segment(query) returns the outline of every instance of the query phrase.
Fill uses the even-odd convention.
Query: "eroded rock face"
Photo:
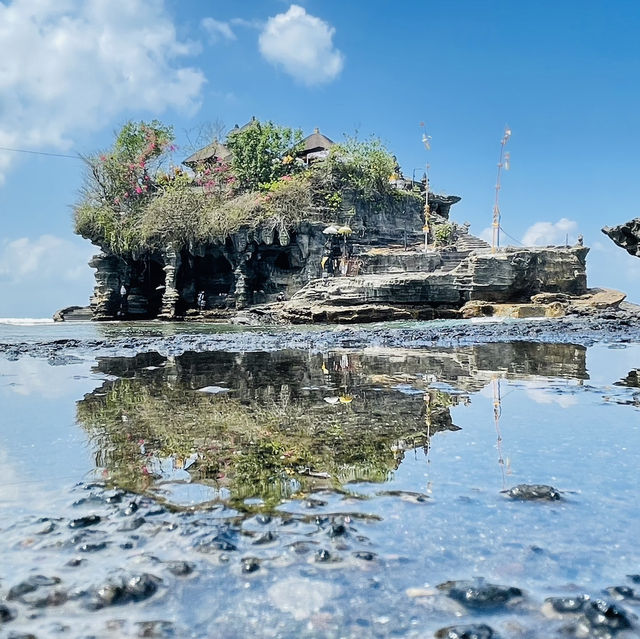
[[[586,291],[586,256],[588,249],[583,247],[561,248],[513,249],[494,254],[481,252],[443,253],[430,260],[427,253],[421,258],[409,256],[414,262],[420,260],[425,270],[400,272],[398,268],[376,273],[366,272],[359,276],[332,278],[326,281],[314,280],[295,294],[284,306],[284,316],[294,322],[335,321],[340,322],[375,321],[382,319],[422,319],[459,317],[461,307],[470,300],[487,300],[492,302],[527,301],[536,293],[547,292],[582,294]],[[371,258],[379,260],[375,253]]]
[[[602,228],[602,232],[608,236],[612,241],[632,255],[640,258],[640,217],[631,220],[623,224],[613,227],[606,227]]]
[[[157,317],[173,319],[195,310],[239,309],[290,297],[310,281],[320,277],[322,269],[321,263],[328,237],[323,232],[326,224],[319,222],[304,222],[292,229],[270,222],[251,228],[243,228],[224,240],[181,248],[168,245],[161,251],[150,251],[142,255],[116,256],[105,251],[92,259],[89,265],[96,269],[96,286],[90,303],[94,319],[137,319]],[[385,246],[407,242],[413,245],[423,237],[423,204],[419,198],[400,198],[390,197],[383,200],[355,204],[348,222],[353,231],[349,242],[363,252],[370,246]],[[430,204],[435,214],[448,215],[450,206],[460,199],[456,196],[436,196],[431,193]]]
[[[586,256],[589,250],[585,247],[562,248],[554,247],[510,249],[494,254],[479,254],[473,257],[471,290],[469,299],[477,299],[495,302],[528,301],[532,295],[544,292],[557,293],[580,294],[586,292]]]
[[[460,318],[460,308],[471,300],[498,303],[528,302],[532,295],[543,293],[579,295],[586,291],[586,247],[507,248],[493,254],[488,244],[468,234],[468,225],[461,226],[449,222],[449,210],[459,197],[429,194],[430,227],[439,228],[446,224],[450,234],[447,246],[424,249],[424,206],[420,198],[402,197],[356,204],[347,220],[352,232],[349,236],[324,235],[325,223],[302,223],[292,230],[273,222],[239,230],[223,241],[184,247],[165,246],[162,250],[124,257],[101,252],[90,263],[96,270],[96,287],[90,304],[94,319],[178,318],[203,312],[218,313],[287,300],[281,316],[291,322],[361,322],[400,319]],[[332,268],[323,270],[327,257]]]
[[[94,256],[89,265],[96,269],[96,285],[91,302],[93,319],[140,319],[154,317],[175,319],[198,307],[199,296],[201,292],[202,310],[243,308],[256,304],[274,301],[280,296],[288,297],[312,279],[319,277],[324,244],[327,238],[322,232],[323,224],[303,224],[294,232],[286,232],[273,226],[263,226],[252,229],[243,229],[225,242],[191,246],[180,250],[168,244],[163,251],[125,258],[105,253]]]

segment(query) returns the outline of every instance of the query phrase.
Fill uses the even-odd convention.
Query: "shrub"
[[[438,245],[445,245],[449,244],[452,239],[453,235],[453,228],[452,224],[448,223],[440,224],[434,227],[434,233],[435,243]]]
[[[308,174],[302,174],[297,176],[284,176],[276,182],[270,184],[268,191],[263,197],[264,206],[268,216],[274,218],[283,226],[288,226],[310,217],[313,206],[310,183]]]
[[[245,128],[230,133],[226,144],[233,156],[232,165],[233,171],[238,181],[238,188],[243,191],[258,190],[261,185],[270,183],[285,175],[294,173],[302,167],[295,159],[296,153],[301,147],[302,133],[299,129],[295,130],[277,125],[272,122],[261,122],[255,119]]]
[[[387,150],[379,139],[373,138],[363,141],[353,137],[347,137],[344,143],[338,144],[332,147],[329,157],[318,169],[330,174],[325,176],[330,191],[337,187],[341,190],[350,190],[356,198],[367,200],[375,199],[380,196],[391,194],[392,190],[389,179],[397,169],[397,163],[393,155]]]
[[[95,244],[116,254],[128,254],[142,248],[142,238],[137,217],[118,213],[108,206],[96,206],[86,203],[75,207],[74,214],[74,224],[76,233]]]

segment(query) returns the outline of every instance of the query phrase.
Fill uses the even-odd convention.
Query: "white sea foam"
[[[0,318],[0,324],[17,325],[30,325],[53,324],[54,320],[50,318]]]

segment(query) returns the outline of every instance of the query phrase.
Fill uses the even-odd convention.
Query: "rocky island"
[[[87,159],[87,184],[75,209],[75,231],[102,249],[89,263],[96,271],[96,287],[89,306],[92,319],[227,319],[245,310],[244,317],[296,323],[319,322],[360,322],[399,319],[465,318],[499,314],[515,317],[561,317],[590,298],[586,276],[587,246],[496,248],[469,233],[469,225],[453,222],[450,213],[459,196],[432,193],[426,176],[419,182],[404,177],[393,155],[378,141],[349,139],[338,145],[317,130],[304,139],[301,132],[253,119],[244,126],[232,129],[224,143],[215,140],[183,161],[183,167],[165,168],[173,132],[159,123],[130,123],[123,128],[110,151]],[[595,305],[616,307],[625,295],[600,295]],[[80,311],[60,312],[57,319],[77,316]]]

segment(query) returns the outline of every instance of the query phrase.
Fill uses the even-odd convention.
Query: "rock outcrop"
[[[250,228],[243,228],[221,241],[178,248],[168,245],[163,250],[125,257],[105,252],[96,255],[89,264],[96,269],[96,284],[91,304],[94,319],[103,320],[121,318],[137,319],[148,318],[176,319],[189,314],[198,307],[198,294],[203,292],[203,310],[241,309],[290,297],[310,281],[320,277],[322,270],[321,262],[329,238],[323,232],[327,225],[320,221],[308,221],[289,229],[269,223]],[[423,204],[417,197],[387,197],[376,201],[356,203],[348,220],[352,233],[349,239],[350,249],[355,253],[366,251],[368,247],[384,247],[406,243],[413,246],[425,236],[421,229],[424,223]],[[430,194],[429,201],[436,217],[445,220],[451,206],[459,197]]]
[[[460,309],[471,300],[486,304],[529,303],[531,296],[539,293],[577,295],[586,293],[586,247],[505,248],[493,253],[487,243],[469,234],[467,226],[449,221],[450,208],[460,197],[429,194],[429,222],[425,224],[424,201],[407,193],[367,202],[356,202],[349,212],[346,233],[329,235],[326,223],[309,221],[287,228],[272,221],[237,231],[223,241],[178,247],[168,244],[162,249],[125,257],[104,252],[93,258],[90,265],[96,269],[96,286],[91,302],[93,319],[215,317],[278,302],[274,317],[292,322],[360,322],[399,319],[424,319],[461,317]],[[485,312],[476,306],[470,312],[481,315]],[[516,313],[530,316],[531,308]],[[425,251],[425,229],[429,246]]]
[[[640,218],[635,218],[623,224],[613,227],[604,227],[602,230],[612,241],[632,255],[640,258]]]
[[[431,253],[406,252],[387,255],[386,270],[375,273],[381,261],[379,252],[371,252],[362,256],[364,274],[353,277],[334,278],[327,281],[315,280],[299,291],[283,307],[285,318],[293,322],[356,322],[386,319],[423,319],[461,317],[459,309],[470,300],[482,300],[484,304],[515,302],[529,303],[531,296],[543,292],[570,295],[580,295],[586,292],[586,256],[589,250],[584,247],[562,248],[533,247],[496,252],[435,251]],[[403,270],[394,264],[398,260],[416,270]],[[531,316],[530,308],[518,312],[515,316]],[[369,254],[376,268],[372,268],[366,263]],[[558,308],[554,313],[548,312],[546,316],[559,316]],[[545,316],[544,311],[532,315]]]

